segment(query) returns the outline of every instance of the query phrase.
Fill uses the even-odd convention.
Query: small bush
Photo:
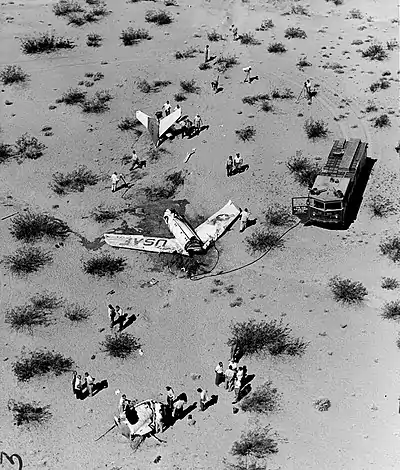
[[[398,236],[393,236],[387,238],[380,243],[379,246],[381,254],[388,256],[391,261],[395,262],[399,262],[400,260],[400,237]]]
[[[381,79],[375,82],[370,85],[370,91],[373,93],[377,91],[382,89],[386,89],[390,87],[390,82],[387,80],[383,78],[379,78]]]
[[[395,278],[384,277],[383,276],[381,285],[382,289],[389,290],[393,290],[397,289],[400,285],[399,281]]]
[[[21,137],[16,140],[15,144],[15,148],[16,156],[22,159],[30,159],[35,160],[42,156],[45,149],[46,145],[39,141],[36,137],[32,136],[28,133],[24,133]]]
[[[95,174],[85,166],[81,165],[75,170],[69,173],[62,173],[58,172],[53,175],[53,180],[50,186],[52,190],[56,193],[60,195],[64,195],[68,192],[83,192],[86,186],[91,186],[96,185],[99,179],[97,175]]]
[[[298,27],[290,27],[285,30],[284,37],[289,39],[298,38],[304,39],[307,38],[307,35],[305,31]]]
[[[73,105],[81,103],[85,100],[87,92],[78,88],[69,88],[66,92],[65,91],[59,101],[64,103],[68,105]]]
[[[21,358],[12,365],[13,371],[19,381],[27,381],[36,376],[41,376],[48,373],[52,373],[57,376],[61,375],[63,373],[71,371],[73,364],[73,359],[65,357],[61,354],[45,350],[37,350],[23,355]]]
[[[365,112],[367,113],[374,112],[378,111],[378,109],[376,105],[371,101],[369,101],[366,107]]]
[[[12,221],[11,224],[10,233],[18,240],[22,240],[26,242],[34,241],[45,237],[53,239],[65,239],[70,232],[68,225],[63,221],[45,213],[34,213],[27,211],[17,215]]]
[[[242,102],[245,104],[253,105],[261,101],[269,100],[270,98],[271,97],[267,94],[256,94],[258,95],[246,96],[242,98]]]
[[[330,1],[332,3],[336,6],[339,6],[343,4],[344,2],[344,0],[325,0],[328,2]]]
[[[248,250],[253,254],[261,253],[271,249],[281,247],[283,246],[283,242],[279,235],[275,232],[271,230],[260,229],[256,229],[251,235],[245,238]]]
[[[386,127],[390,127],[391,126],[391,122],[388,115],[386,114],[382,114],[374,120],[374,122],[373,127],[378,128]]]
[[[51,312],[48,310],[39,309],[35,309],[33,305],[28,304],[26,305],[14,307],[5,311],[5,323],[10,324],[10,327],[18,332],[27,330],[32,334],[32,328],[38,326],[45,325],[47,326],[50,322],[49,316]]]
[[[99,90],[95,92],[94,96],[90,97],[86,97],[80,104],[82,111],[86,113],[101,113],[109,110],[109,102],[112,98],[111,93],[107,90]]]
[[[215,42],[219,41],[223,39],[222,35],[217,32],[216,30],[212,30],[212,31],[207,33],[208,40],[211,42]]]
[[[91,32],[92,33],[88,33],[86,37],[86,42],[87,46],[92,47],[99,47],[101,44],[103,39],[101,35],[97,33]]]
[[[273,111],[274,107],[273,106],[269,100],[265,100],[261,102],[261,104],[260,109],[265,112],[268,112]]]
[[[71,39],[65,38],[61,36],[56,36],[54,32],[46,32],[44,33],[39,33],[35,36],[31,36],[25,37],[21,39],[21,48],[23,53],[27,54],[48,53],[53,52],[57,50],[64,49],[71,49],[75,47],[75,45]]]
[[[159,160],[161,156],[171,153],[166,150],[167,149],[161,148],[157,148],[151,147],[146,154],[147,160],[149,160],[151,162],[155,162]],[[183,185],[183,180],[182,183]]]
[[[184,183],[185,179],[182,171],[176,171],[166,176],[163,184],[159,185],[155,185],[144,189],[145,194],[147,198],[153,201],[163,199],[168,199],[172,198]]]
[[[174,100],[177,102],[181,102],[187,100],[187,96],[183,93],[179,92],[174,95]]]
[[[274,23],[273,23],[272,19],[266,19],[262,21],[260,26],[258,29],[261,31],[267,31],[272,28],[274,27]]]
[[[16,250],[16,252],[12,255],[5,256],[3,260],[8,269],[13,273],[18,275],[22,275],[38,271],[40,269],[52,261],[52,257],[50,253],[41,249],[41,248],[30,246],[22,247]]]
[[[337,62],[328,62],[321,67],[325,69],[330,69],[334,71],[336,73],[344,73],[343,68],[344,70],[344,66]]]
[[[363,18],[363,14],[362,13],[359,9],[354,8],[348,12],[348,18],[353,19],[361,19]]]
[[[273,42],[269,44],[267,50],[271,53],[283,53],[287,51],[287,49],[283,43],[279,42]]]
[[[247,467],[247,458],[264,458],[268,455],[274,454],[278,452],[278,446],[275,433],[272,432],[270,426],[258,427],[256,429],[244,432],[241,435],[240,440],[234,442],[231,452],[234,455],[246,460],[246,467]],[[251,470],[250,466],[248,470]]]
[[[172,23],[173,20],[171,15],[167,12],[162,10],[148,10],[145,15],[145,19],[146,21],[151,23],[155,23],[160,26],[160,25],[164,25]]]
[[[306,7],[300,4],[294,4],[291,6],[290,13],[293,14],[306,16],[310,16],[309,13],[309,12]]]
[[[155,92],[159,92],[162,88],[167,86],[171,84],[172,83],[171,81],[163,80],[155,80],[151,85],[147,80],[143,79],[144,80],[139,80],[137,83],[137,87],[141,92],[146,93]]]
[[[396,40],[398,39],[392,39],[386,42],[386,46],[388,50],[392,51],[398,48],[399,44],[400,43]]]
[[[314,140],[318,138],[322,138],[326,137],[328,133],[328,129],[327,125],[322,119],[320,120],[315,120],[312,118],[310,118],[305,121],[304,128],[308,138]]]
[[[245,126],[247,127],[241,129],[235,130],[235,134],[236,134],[238,138],[244,142],[252,140],[254,140],[254,135],[255,137],[256,132],[255,128],[252,126]]]
[[[100,277],[107,276],[114,276],[116,273],[121,272],[125,269],[126,264],[126,260],[121,257],[116,257],[108,253],[105,253],[95,256],[83,263],[83,268],[86,273],[89,274]]]
[[[88,22],[87,14],[83,13],[72,13],[67,16],[68,20],[67,24],[69,25],[71,24],[77,26],[82,26]],[[93,21],[93,18],[91,18],[91,21]]]
[[[16,156],[15,148],[12,145],[1,142],[0,143],[0,163],[4,163],[10,160]]]
[[[273,99],[292,99],[294,98],[294,94],[290,88],[286,88],[283,90],[279,90],[278,88],[274,88],[272,91],[271,95]]]
[[[136,118],[126,117],[127,118],[122,118],[117,125],[118,128],[122,131],[132,130],[136,128],[137,126],[141,125],[140,121]]]
[[[133,353],[141,347],[139,339],[130,334],[124,333],[121,333],[113,335],[106,335],[105,341],[101,343],[102,349],[103,351],[107,352],[110,356],[124,359]]]
[[[276,204],[266,209],[265,216],[266,222],[274,226],[280,227],[281,226],[289,225],[293,219],[290,211],[288,207],[279,205],[280,204]]]
[[[263,384],[255,389],[252,393],[244,398],[241,403],[240,408],[245,412],[256,413],[268,414],[277,411],[279,408],[279,400],[281,399],[281,395],[276,388],[272,386],[272,381],[268,381]]]
[[[67,16],[73,13],[83,12],[84,10],[83,6],[79,3],[73,0],[59,0],[58,2],[53,5],[52,9],[55,15],[58,16]]]
[[[244,33],[239,37],[241,44],[248,45],[257,45],[261,44],[261,42],[255,38],[254,34],[250,32],[246,33]]]
[[[87,320],[90,316],[91,314],[88,308],[84,306],[82,306],[76,303],[72,304],[70,304],[66,306],[64,314],[65,317],[74,322],[79,322]]]
[[[329,281],[329,286],[333,294],[335,300],[342,303],[347,304],[360,304],[364,299],[364,297],[368,295],[368,291],[362,283],[358,281],[353,281],[350,279],[345,279],[338,276],[333,276]]]
[[[387,302],[385,303],[382,309],[382,313],[381,314],[382,318],[389,320],[400,320],[400,300],[395,300],[397,301],[393,301]]]
[[[181,80],[180,83],[181,89],[186,93],[199,93],[200,91],[200,87],[196,85],[196,83],[195,79],[190,79],[192,80]]]
[[[216,68],[219,72],[224,73],[229,69],[238,64],[239,62],[236,56],[234,55],[230,55],[224,56],[222,55],[216,59],[215,64]]]
[[[144,40],[148,40],[152,39],[148,31],[144,29],[135,29],[131,27],[128,27],[128,28],[122,31],[120,37],[122,41],[124,46],[127,46],[137,44],[141,41]]]
[[[0,72],[0,81],[5,85],[24,82],[28,79],[30,75],[23,71],[22,67],[18,65],[6,65]]]
[[[296,156],[291,157],[287,163],[287,167],[296,180],[300,185],[308,187],[312,187],[313,184],[317,176],[320,171],[320,167],[315,163],[311,161],[306,157],[304,157],[299,153],[296,152]]]
[[[26,424],[30,425],[31,424],[37,425],[46,422],[51,416],[51,412],[49,411],[50,405],[42,406],[36,402],[29,403],[17,402],[11,399],[8,402],[8,408],[13,414],[14,423],[18,426]]]
[[[368,205],[373,217],[382,218],[386,217],[396,211],[396,209],[393,203],[390,199],[379,194],[372,197]]]
[[[210,63],[203,62],[199,64],[198,68],[201,70],[207,70],[211,69],[211,67]]]
[[[367,58],[371,60],[383,61],[383,60],[387,58],[387,53],[384,48],[381,44],[374,44],[372,45],[371,45],[366,49],[361,52],[363,58]]]
[[[331,402],[329,399],[325,398],[322,398],[315,400],[313,403],[314,408],[319,411],[321,412],[326,411],[331,407]]]
[[[119,216],[119,211],[116,210],[111,208],[105,208],[104,206],[100,205],[91,212],[91,215],[95,221],[100,223],[109,221],[117,219]]]
[[[303,55],[304,56],[300,56],[296,65],[299,69],[312,66],[311,61],[310,63],[307,59],[307,56]]]
[[[194,47],[190,47],[185,50],[181,51],[176,51],[175,54],[175,58],[179,60],[179,59],[183,59],[192,58],[196,56],[196,55],[199,51]]]

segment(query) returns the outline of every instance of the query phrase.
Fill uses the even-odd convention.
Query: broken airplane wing
[[[136,112],[136,117],[148,130],[151,136],[153,142],[156,147],[158,146],[159,138],[174,124],[178,121],[181,116],[182,110],[179,108],[173,112],[169,115],[163,118],[158,121],[156,117],[151,117],[141,111],[140,110]]]
[[[104,235],[105,240],[108,245],[119,248],[123,248],[144,251],[162,253],[184,253],[184,251],[176,239],[169,238],[149,237],[137,235],[109,233]]]

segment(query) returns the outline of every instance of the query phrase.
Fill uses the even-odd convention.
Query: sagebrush
[[[26,403],[24,402],[18,402],[12,399],[8,400],[8,409],[12,412],[13,416],[14,422],[17,426],[24,425],[32,425],[42,424],[51,418],[52,415],[50,411],[49,412],[50,405],[41,405],[37,402]]]
[[[3,262],[8,269],[14,274],[19,275],[23,275],[36,272],[51,262],[53,258],[50,252],[44,250],[38,247],[30,246],[26,246],[17,249],[14,254],[3,257]]]
[[[121,272],[125,269],[126,263],[125,258],[121,257],[117,257],[112,255],[108,253],[104,253],[95,256],[84,262],[83,267],[84,271],[89,274],[100,277],[107,276],[114,276],[116,273]]]
[[[70,230],[67,224],[63,221],[47,213],[36,213],[29,210],[15,216],[11,223],[10,232],[15,239],[30,242],[41,239],[45,237],[52,239],[64,239],[69,235]]]
[[[36,350],[28,353],[24,353],[20,359],[13,363],[12,368],[14,373],[19,381],[27,381],[36,376],[40,376],[51,373],[57,376],[72,370],[73,360],[69,357],[64,357],[61,353],[45,350]]]
[[[114,335],[106,335],[105,340],[101,344],[102,350],[108,353],[110,356],[124,359],[133,353],[141,347],[139,339],[130,334],[124,333],[119,333]]]
[[[63,195],[69,192],[83,192],[86,186],[91,186],[96,185],[100,178],[83,164],[76,169],[71,172],[67,173],[62,173],[58,172],[52,175],[52,181],[49,185],[53,191],[59,195]]]
[[[360,304],[368,294],[366,287],[359,281],[353,281],[347,278],[342,278],[339,276],[335,276],[330,279],[328,284],[333,294],[335,300],[342,303],[347,304]]]

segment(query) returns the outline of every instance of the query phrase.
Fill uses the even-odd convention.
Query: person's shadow
[[[193,404],[189,406],[185,409],[184,410],[181,417],[178,419],[183,419],[197,408],[197,402],[194,402]]]
[[[124,317],[123,320],[122,318],[120,325],[120,330],[118,331],[122,331],[129,327],[137,318],[135,314],[133,314],[126,318],[126,322]]]
[[[241,400],[250,393],[252,389],[251,384],[248,383],[246,386],[241,389],[239,394],[237,402],[239,402]]]
[[[105,379],[99,382],[95,382],[93,386],[93,396],[97,395],[99,393],[103,390],[107,388],[108,388],[108,381]],[[80,400],[84,400],[89,397],[89,392],[87,387],[85,387],[80,394],[79,398]]]
[[[257,221],[257,218],[253,218],[255,219],[248,219],[247,223],[246,228],[250,227],[254,225],[256,225]]]
[[[249,169],[249,165],[247,164],[245,164],[233,169],[232,172],[232,176],[237,175],[235,174],[240,174],[248,170]]]
[[[218,403],[218,395],[211,395],[211,397],[207,403],[205,403],[204,410],[206,410],[212,406]]]
[[[199,135],[200,135],[201,132],[207,129],[208,130],[210,126],[208,125],[204,125],[199,128],[200,129],[195,129],[191,131],[190,136],[189,134],[188,139],[191,139]]]
[[[257,80],[259,80],[259,76],[257,75],[255,76],[249,77],[249,82],[250,84],[255,80],[259,81]]]
[[[216,90],[215,89],[215,94],[216,94],[223,91],[225,89],[221,86],[218,86]]]
[[[246,375],[244,379],[243,380],[243,386],[245,386],[249,384],[255,377],[255,374],[249,374],[251,375]]]

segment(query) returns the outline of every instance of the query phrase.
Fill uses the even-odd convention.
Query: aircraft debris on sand
[[[161,253],[176,253],[191,257],[195,254],[205,254],[209,247],[226,232],[233,223],[239,218],[241,211],[230,200],[226,205],[210,217],[195,229],[190,224],[184,217],[173,210],[167,209],[164,214],[164,221],[175,238],[163,238],[129,234],[108,233],[103,236],[107,244],[114,247]]]
[[[136,118],[147,128],[149,132],[155,147],[158,147],[161,143],[161,138],[181,117],[182,110],[179,108],[174,111],[168,115],[163,118],[159,119],[155,117],[151,117],[146,114],[140,110],[136,112]]]

